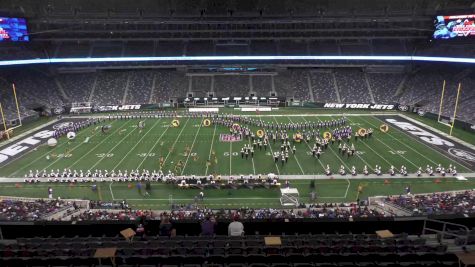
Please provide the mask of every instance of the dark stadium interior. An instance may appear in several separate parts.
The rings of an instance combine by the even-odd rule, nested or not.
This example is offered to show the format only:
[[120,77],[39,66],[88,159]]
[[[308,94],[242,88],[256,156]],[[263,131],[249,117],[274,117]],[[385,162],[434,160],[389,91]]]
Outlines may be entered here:
[[[0,0],[0,22],[5,18],[26,18],[29,41],[15,41],[0,28],[0,103],[1,115],[0,148],[24,149],[9,135],[22,137],[69,116],[88,117],[87,126],[99,124],[104,135],[104,121],[145,118],[169,120],[180,117],[198,121],[215,115],[188,112],[188,108],[220,108],[242,120],[237,108],[269,106],[273,113],[263,115],[279,124],[274,115],[281,116],[295,126],[288,114],[295,114],[307,128],[307,122],[303,114],[315,117],[328,113],[326,119],[346,121],[346,114],[356,113],[350,125],[358,125],[359,110],[325,109],[327,104],[359,104],[391,106],[391,113],[365,108],[361,116],[398,115],[427,126],[429,136],[447,138],[464,146],[457,164],[475,163],[475,46],[475,14],[475,0],[96,0]],[[107,180],[96,184],[94,178],[79,185],[65,165],[63,174],[40,177],[27,169],[11,171],[2,162],[10,155],[2,149],[0,158],[0,192],[0,267],[66,266],[187,267],[428,266],[457,266],[475,263],[475,170],[466,167],[461,179],[451,167],[433,174],[421,174],[427,180],[419,183],[424,193],[411,195],[411,187],[400,181],[394,183],[405,190],[393,196],[383,193],[374,198],[360,197],[365,185],[379,178],[381,188],[393,186],[389,174],[369,178],[358,184],[354,198],[348,203],[350,169],[335,151],[336,165],[348,170],[348,178],[338,176],[337,169],[322,179],[332,182],[345,178],[341,203],[332,201],[302,201],[290,209],[280,207],[225,209],[238,199],[220,178],[215,209],[203,205],[203,195],[194,196],[194,204],[174,204],[172,194],[155,199],[120,199],[135,190],[134,182],[150,184],[148,170],[129,179]],[[436,16],[468,15],[466,22],[457,22],[464,32],[456,37],[444,28],[438,33],[441,21]],[[428,148],[428,153],[408,144],[407,149],[430,161],[434,154],[452,162],[455,153]],[[206,150],[206,174],[197,173],[206,182],[213,146],[212,142]],[[73,199],[62,199],[56,192],[72,192],[76,187],[84,189]],[[228,181],[232,181],[231,160],[234,151],[230,148],[221,164],[229,164]],[[417,167],[419,163],[390,149],[393,157]],[[105,256],[98,262],[97,250],[115,247],[114,256]],[[382,147],[383,141],[406,140],[412,136],[398,135],[377,139]],[[132,147],[116,166],[124,165],[139,141],[125,145]],[[269,173],[264,188],[280,184]],[[135,238],[123,237],[121,230],[133,228]],[[187,135],[193,149],[199,131]],[[42,170],[54,172],[56,158]],[[36,147],[11,161],[37,153]],[[185,124],[167,154],[167,159],[185,128]],[[191,184],[202,189],[200,180],[193,175]],[[452,190],[433,190],[440,182]],[[215,133],[211,131],[203,142],[214,141]],[[159,137],[152,137],[153,149],[168,129]],[[163,186],[162,173],[152,186]],[[216,115],[210,124],[230,117]],[[35,189],[49,195],[33,198]],[[178,185],[181,180],[166,181],[166,186]],[[260,109],[251,114],[262,122]],[[278,237],[278,244],[270,244],[269,237]],[[366,157],[357,154],[366,170]],[[101,169],[100,158],[91,169]],[[253,197],[246,196],[245,204],[252,204]],[[365,145],[390,165],[388,161],[369,146]],[[184,153],[187,164],[192,149]],[[115,149],[121,142],[110,140]],[[72,164],[88,156],[89,150]],[[85,115],[74,110],[89,109]],[[418,146],[424,141],[410,139]],[[278,155],[274,167],[279,170]],[[452,128],[459,132],[452,138]],[[467,180],[465,187],[456,187]],[[20,192],[13,196],[8,190]]]

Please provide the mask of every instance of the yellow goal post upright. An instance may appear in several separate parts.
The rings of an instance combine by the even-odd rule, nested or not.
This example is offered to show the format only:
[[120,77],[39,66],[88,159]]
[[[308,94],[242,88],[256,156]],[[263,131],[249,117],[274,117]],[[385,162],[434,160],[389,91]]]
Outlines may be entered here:
[[449,135],[452,136],[452,133],[456,119],[456,117],[458,105],[460,95],[461,87],[461,83],[459,83],[457,91],[456,101],[455,104],[453,117],[452,122],[452,124],[450,128],[450,132]]
[[446,80],[443,81],[442,91],[440,99],[439,111],[438,116],[438,123],[440,123],[449,127],[450,129],[449,135],[452,135],[453,128],[455,123],[456,116],[458,105],[460,95],[461,87],[461,83],[458,84],[458,86],[456,100],[453,115],[453,117],[448,121],[441,120],[441,118],[443,110],[443,104],[445,92],[446,84]]
[[13,130],[22,126],[21,114],[20,113],[19,106],[19,102],[17,97],[15,84],[12,84],[12,89],[15,102],[17,117],[19,124],[13,127],[7,128],[7,125],[5,115],[3,110],[3,106],[0,101],[0,113],[2,121],[2,125],[8,139],[10,138],[10,134],[9,133],[13,131]]

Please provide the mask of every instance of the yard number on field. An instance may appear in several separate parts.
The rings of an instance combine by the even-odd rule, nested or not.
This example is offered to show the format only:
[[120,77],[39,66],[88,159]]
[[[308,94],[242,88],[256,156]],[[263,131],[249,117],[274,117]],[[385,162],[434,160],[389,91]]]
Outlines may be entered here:
[[98,157],[101,158],[110,158],[114,156],[114,154],[112,153],[100,153],[95,155]]
[[405,151],[397,150],[393,151],[395,150],[389,150],[388,152],[393,155],[403,155],[407,152]]
[[157,155],[154,153],[138,153],[137,156],[142,158],[147,157],[153,157]]

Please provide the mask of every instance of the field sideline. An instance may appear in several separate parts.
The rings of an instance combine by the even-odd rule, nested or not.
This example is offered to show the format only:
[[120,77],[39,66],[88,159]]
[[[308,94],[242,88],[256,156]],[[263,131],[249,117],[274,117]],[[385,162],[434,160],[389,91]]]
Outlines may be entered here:
[[[42,183],[37,185],[4,183],[0,183],[0,196],[16,196],[38,198],[47,198],[47,187],[52,187],[54,191],[54,196],[66,199],[83,199],[109,201],[118,201],[126,200],[132,207],[144,209],[168,209],[173,204],[187,204],[194,203],[194,197],[199,194],[199,189],[180,189],[174,185],[159,183],[152,183],[150,196],[145,195],[143,189],[140,193],[134,183],[119,183],[103,182],[98,184],[98,191],[93,191],[90,184],[54,184]],[[316,202],[321,203],[354,202],[358,199],[362,200],[371,196],[399,195],[404,194],[406,186],[410,186],[413,194],[456,190],[475,189],[475,179],[471,178],[464,182],[453,178],[445,178],[436,183],[434,179],[392,179],[389,183],[385,183],[384,179],[368,179],[354,180],[350,178],[337,180],[315,180],[317,198]],[[280,192],[277,187],[269,189],[238,189],[234,190],[220,189],[204,189],[205,201],[197,204],[212,208],[239,208],[243,207],[262,208],[277,208],[281,207],[279,202]],[[291,186],[299,190],[301,203],[309,203],[310,180],[291,180]],[[357,190],[360,185],[364,188],[360,195]]]
[[[30,170],[73,169],[86,171],[90,169],[117,170],[147,169],[151,171],[159,169],[159,159],[163,157],[164,163],[162,170],[166,173],[169,169],[177,175],[200,176],[212,174],[226,176],[253,175],[273,173],[283,176],[293,176],[292,185],[298,188],[305,203],[309,192],[309,180],[300,180],[299,176],[308,179],[315,175],[322,175],[327,164],[336,172],[342,164],[348,172],[354,165],[360,174],[365,164],[371,173],[376,165],[380,165],[384,174],[392,164],[397,169],[404,164],[411,174],[419,167],[435,166],[439,163],[446,167],[450,164],[456,166],[459,173],[467,173],[467,181],[460,181],[454,178],[444,178],[435,182],[437,177],[412,179],[392,177],[389,184],[382,179],[352,179],[350,174],[342,179],[319,179],[317,183],[317,202],[347,202],[373,195],[402,194],[406,185],[411,185],[413,193],[421,193],[474,188],[474,171],[470,162],[455,159],[449,154],[392,125],[388,133],[379,132],[379,126],[388,118],[399,118],[394,112],[382,115],[366,114],[359,116],[346,116],[354,132],[361,128],[371,128],[375,130],[372,139],[352,141],[358,153],[349,159],[339,154],[337,144],[330,145],[319,160],[312,158],[310,148],[314,143],[296,143],[297,150],[295,155],[290,154],[289,163],[283,165],[273,161],[272,152],[280,150],[280,142],[271,145],[267,151],[257,149],[253,158],[241,159],[240,150],[248,140],[237,142],[220,142],[220,134],[226,134],[230,131],[222,126],[203,126],[201,118],[180,118],[180,127],[170,127],[173,118],[145,118],[146,127],[141,131],[137,128],[139,119],[117,120],[106,120],[103,124],[111,124],[112,130],[105,134],[90,127],[80,131],[74,141],[69,141],[64,137],[60,138],[57,146],[53,148],[42,145],[14,160],[2,165],[0,169],[0,177],[23,177]],[[135,184],[100,182],[98,192],[92,192],[88,184],[54,184],[55,195],[65,198],[76,198],[96,200],[118,200],[127,199],[136,207],[167,208],[170,204],[170,197],[173,203],[190,203],[197,194],[196,190],[184,190],[158,183],[153,185],[153,194],[149,197],[141,196],[135,188]],[[276,189],[263,189],[215,190],[207,189],[205,205],[220,207],[279,207],[280,192]],[[342,114],[300,114],[279,112],[275,114],[253,114],[254,118],[269,122],[282,123],[293,123],[316,122],[341,118]],[[0,183],[0,196],[45,197],[47,184],[33,185],[9,183]],[[365,189],[360,197],[356,189],[361,184]],[[217,155],[216,163],[211,157],[213,153]],[[181,168],[177,167],[179,160],[184,164]],[[255,133],[259,128],[251,127]],[[185,153],[188,146],[190,153]]]

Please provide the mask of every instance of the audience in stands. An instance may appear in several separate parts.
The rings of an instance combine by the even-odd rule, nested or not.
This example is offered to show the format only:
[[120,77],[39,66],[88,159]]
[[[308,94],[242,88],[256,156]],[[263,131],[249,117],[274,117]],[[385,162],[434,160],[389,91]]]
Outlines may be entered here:
[[[27,221],[48,220],[47,217],[67,208],[74,208],[59,218],[55,217],[54,221],[64,218],[73,221],[107,220],[120,221],[135,221],[142,224],[146,220],[161,220],[160,233],[167,236],[172,235],[173,229],[172,221],[188,220],[193,221],[201,221],[202,235],[214,235],[216,220],[234,220],[230,225],[230,233],[236,234],[235,229],[239,229],[238,225],[243,224],[238,220],[301,219],[340,219],[363,218],[379,218],[396,216],[392,212],[374,208],[373,206],[361,206],[354,203],[326,203],[307,205],[303,204],[295,209],[275,209],[269,208],[257,209],[249,208],[213,210],[199,207],[194,204],[173,206],[171,211],[131,210],[125,200],[119,203],[109,202],[91,201],[89,209],[79,209],[76,203],[59,200],[44,200],[22,201],[5,199],[0,202],[0,220],[7,221]],[[449,214],[462,215],[475,213],[475,191],[436,193],[422,195],[407,195],[386,197],[386,201],[405,209],[414,215],[445,215]]]
[[72,203],[66,202],[60,200],[56,200],[46,201],[41,199],[32,201],[27,201],[11,200],[5,199],[0,202],[0,221],[33,221],[42,220],[45,215],[56,212],[65,207],[72,207]]
[[174,229],[172,224],[170,221],[169,217],[166,213],[161,216],[161,221],[159,227],[159,235],[162,236],[172,236],[174,231]]
[[470,214],[475,213],[475,191],[465,191],[456,193],[452,192],[436,193],[425,195],[413,195],[391,196],[387,198],[387,201],[400,206],[410,211],[414,215],[432,215],[455,214]]
[[239,221],[239,217],[237,215],[233,217],[233,221],[229,224],[228,229],[228,235],[231,236],[240,236],[244,235],[244,225]]
[[215,218],[209,215],[208,214],[205,218],[205,219],[201,224],[201,235],[206,236],[211,236],[215,234],[215,230],[216,222]]

